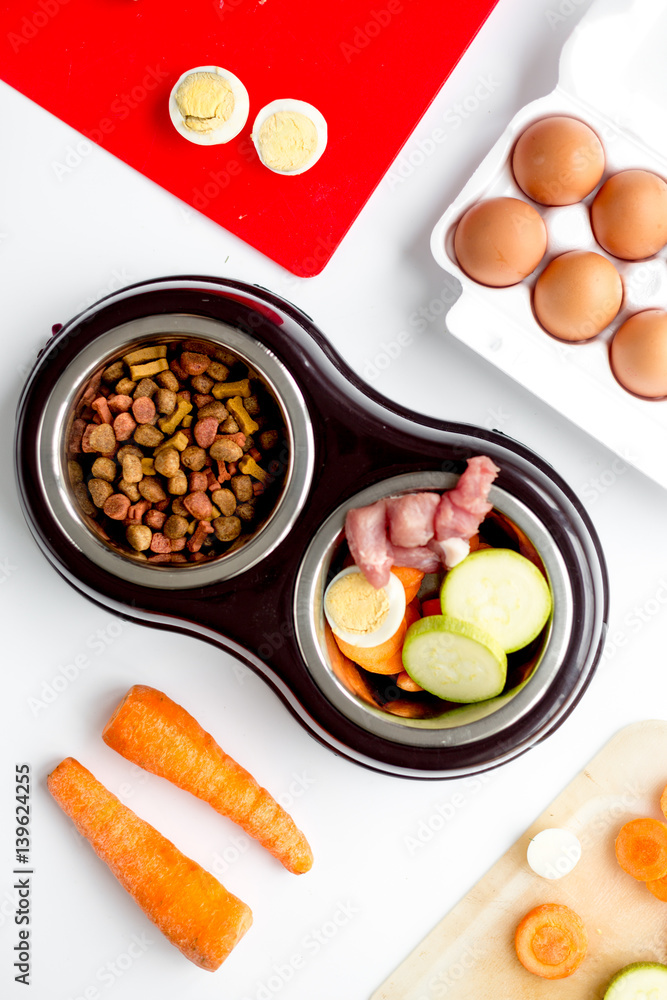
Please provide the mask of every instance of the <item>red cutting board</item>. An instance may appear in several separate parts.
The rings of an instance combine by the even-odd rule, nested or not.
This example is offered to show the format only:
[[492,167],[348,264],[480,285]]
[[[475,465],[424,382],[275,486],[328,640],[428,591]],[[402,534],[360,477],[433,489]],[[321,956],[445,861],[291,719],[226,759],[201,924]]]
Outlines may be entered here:
[[[310,276],[320,272],[497,0],[340,0],[336,4],[305,0],[58,0],[0,0],[0,75],[10,85],[190,205],[299,276]],[[173,84],[188,68],[218,64],[239,76],[250,94],[250,117],[238,138],[224,145],[197,146],[177,134],[168,115],[168,97]],[[264,105],[277,98],[303,99],[318,107],[328,121],[329,141],[325,154],[311,170],[299,176],[278,176],[260,165],[249,137],[254,117]]]

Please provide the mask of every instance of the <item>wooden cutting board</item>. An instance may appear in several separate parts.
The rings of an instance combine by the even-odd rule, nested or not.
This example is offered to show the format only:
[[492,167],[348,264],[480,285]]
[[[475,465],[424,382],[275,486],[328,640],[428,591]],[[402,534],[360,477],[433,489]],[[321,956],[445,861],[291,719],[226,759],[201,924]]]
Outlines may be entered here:
[[[373,996],[371,1000],[479,1000],[491,996],[500,1000],[591,1000],[601,998],[613,973],[635,960],[667,962],[667,905],[651,896],[647,889],[622,871],[615,860],[614,840],[624,822],[641,814],[660,818],[659,797],[667,782],[667,721],[644,721],[621,730],[479,882],[432,931]],[[522,916],[533,907],[544,902],[564,903],[577,911],[585,922],[589,939],[589,953],[579,970],[566,980],[546,981],[527,972],[517,960],[513,945],[514,930]],[[574,832],[582,843],[582,858],[572,872],[560,880],[548,881],[532,873],[525,859],[530,838],[547,827],[564,827]]]

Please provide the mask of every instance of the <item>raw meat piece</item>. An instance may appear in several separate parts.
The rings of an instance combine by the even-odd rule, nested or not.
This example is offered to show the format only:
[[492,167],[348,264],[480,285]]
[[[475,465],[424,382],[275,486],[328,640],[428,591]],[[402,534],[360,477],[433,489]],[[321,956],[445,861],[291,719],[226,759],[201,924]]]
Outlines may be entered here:
[[418,569],[425,573],[432,573],[437,571],[440,566],[440,561],[439,554],[430,548],[425,546],[402,547],[394,546],[390,544],[389,548],[392,564],[396,566],[403,566]]
[[380,589],[388,584],[392,561],[386,529],[386,504],[383,499],[371,505],[351,510],[346,514],[345,532],[350,552],[355,563],[372,586]]
[[424,492],[405,495],[401,497],[387,499],[386,504],[388,520],[389,538],[392,545],[404,548],[412,548],[416,546],[425,546],[434,536],[434,516],[441,497],[435,493]]
[[468,465],[455,487],[442,495],[435,516],[435,540],[441,542],[453,537],[469,540],[477,531],[484,518],[491,510],[493,506],[487,500],[490,487],[500,470],[487,456],[476,456],[468,460]]

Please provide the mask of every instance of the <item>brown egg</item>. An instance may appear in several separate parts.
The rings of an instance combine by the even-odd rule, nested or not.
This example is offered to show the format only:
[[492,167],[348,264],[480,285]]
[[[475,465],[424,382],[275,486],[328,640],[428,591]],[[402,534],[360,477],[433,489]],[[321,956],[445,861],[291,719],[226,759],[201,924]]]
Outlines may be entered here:
[[667,183],[657,174],[641,169],[630,169],[612,175],[599,190],[591,206],[591,224],[596,239],[603,248],[616,257],[629,260],[640,260],[654,255],[667,244]]
[[512,158],[512,168],[517,184],[529,197],[543,205],[560,206],[575,204],[591,193],[601,179],[605,166],[605,154],[602,144],[594,131],[587,125],[577,119],[565,116],[553,116],[535,122],[524,131],[516,143]]
[[586,341],[600,333],[616,316],[622,303],[623,287],[620,275],[612,263],[600,254],[588,251],[575,250],[560,255],[549,263],[536,282],[533,295],[534,310],[541,325],[556,338],[571,342]]
[[633,394],[650,399],[659,399],[667,396],[667,311],[652,309],[637,313],[629,317],[618,329],[611,342],[610,349],[610,363],[614,375],[623,387]]
[[533,207],[519,199],[500,197],[480,202],[471,207],[460,220],[455,233],[454,244],[457,259],[462,270],[477,282],[494,287],[510,286],[522,280],[536,268],[545,253],[547,244],[547,231],[543,219]]

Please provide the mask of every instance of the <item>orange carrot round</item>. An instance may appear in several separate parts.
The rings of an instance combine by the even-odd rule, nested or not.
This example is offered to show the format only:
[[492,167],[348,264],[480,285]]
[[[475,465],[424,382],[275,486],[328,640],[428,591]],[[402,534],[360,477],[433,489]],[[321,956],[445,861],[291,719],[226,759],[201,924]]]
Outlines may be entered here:
[[418,692],[423,691],[423,688],[413,680],[407,672],[403,671],[397,676],[396,683],[398,688],[407,692],[415,693]]
[[403,672],[402,649],[407,628],[421,617],[418,599],[414,598],[406,606],[404,617],[397,631],[383,643],[370,647],[362,647],[349,643],[334,635],[335,641],[342,653],[354,662],[370,672],[386,675],[396,674]]
[[114,875],[166,937],[191,961],[205,970],[213,971],[219,967],[252,923],[252,913],[244,903],[225,889],[211,874],[185,855],[160,833],[121,802],[84,767],[73,758],[67,758],[59,764],[47,779],[49,791]]
[[421,610],[419,600],[414,596],[406,605],[404,617],[397,631],[388,639],[376,646],[362,647],[347,642],[334,634],[333,637],[338,648],[343,655],[370,672],[385,675],[403,673],[402,648],[408,627],[421,617]]
[[517,927],[515,938],[515,949],[520,962],[529,972],[546,979],[560,979],[572,975],[581,964],[587,952],[587,935],[583,922],[577,913],[563,904],[547,903],[536,907],[525,915]]
[[[402,664],[401,651],[407,627],[405,616],[399,628],[390,638],[376,646],[366,647],[356,646],[341,639],[334,635],[337,644],[342,653],[364,668],[374,673],[389,674],[395,673],[403,669]],[[399,664],[396,668],[395,662]]]
[[256,839],[290,871],[298,874],[309,870],[313,862],[312,851],[305,837],[290,816],[244,768],[222,750],[214,740],[186,710],[159,691],[143,685],[135,685],[124,698],[103,731],[103,740],[124,757],[143,768],[168,780],[211,805],[219,813],[230,818]]
[[418,598],[414,598],[406,604],[405,620],[407,627],[408,627],[421,618],[421,606]]
[[627,822],[618,833],[615,844],[616,857],[621,868],[636,879],[645,882],[657,880],[667,875],[667,824],[649,817],[641,817]]
[[384,704],[383,709],[387,713],[401,717],[416,719],[429,717],[432,714],[428,706],[416,701],[397,699]]
[[326,646],[332,671],[339,680],[343,683],[346,688],[369,704],[377,706],[377,701],[368,682],[360,672],[358,665],[342,652],[327,621],[324,624]]
[[391,571],[401,582],[404,588],[406,596],[406,603],[409,604],[417,595],[424,577],[424,573],[422,571],[412,567],[391,566]]
[[658,879],[647,881],[646,884],[647,889],[659,900],[667,902],[667,876]]

